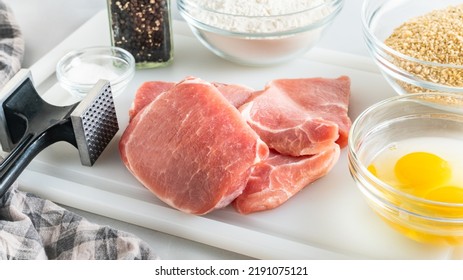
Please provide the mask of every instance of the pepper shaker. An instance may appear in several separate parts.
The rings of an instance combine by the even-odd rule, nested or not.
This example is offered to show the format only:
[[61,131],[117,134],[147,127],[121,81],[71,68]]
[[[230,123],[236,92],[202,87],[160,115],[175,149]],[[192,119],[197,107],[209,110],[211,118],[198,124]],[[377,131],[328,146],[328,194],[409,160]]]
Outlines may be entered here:
[[131,53],[135,59],[137,68],[151,68],[164,66],[170,63],[173,58],[173,49],[171,20],[169,0],[107,0],[109,20],[110,24],[112,45],[125,49]]

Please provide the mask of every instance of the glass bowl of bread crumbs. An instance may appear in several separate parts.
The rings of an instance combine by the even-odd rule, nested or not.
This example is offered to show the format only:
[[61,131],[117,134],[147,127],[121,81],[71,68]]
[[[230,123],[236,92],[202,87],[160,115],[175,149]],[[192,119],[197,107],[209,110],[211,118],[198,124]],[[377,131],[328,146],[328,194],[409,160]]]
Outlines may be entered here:
[[463,94],[463,0],[365,0],[362,9],[362,20],[364,37],[371,55],[390,85],[400,94],[428,92],[446,92]]

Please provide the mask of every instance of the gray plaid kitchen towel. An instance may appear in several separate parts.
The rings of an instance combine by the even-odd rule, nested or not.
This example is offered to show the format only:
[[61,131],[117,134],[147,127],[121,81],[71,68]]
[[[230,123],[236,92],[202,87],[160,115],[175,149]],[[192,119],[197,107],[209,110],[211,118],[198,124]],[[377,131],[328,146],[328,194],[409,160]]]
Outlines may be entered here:
[[15,20],[13,15],[7,5],[2,1],[0,1],[0,88],[20,69],[24,51],[24,41],[20,29]]
[[88,221],[82,217],[61,207],[50,201],[38,197],[30,193],[19,191],[17,182],[6,193],[0,201],[0,259],[55,259],[72,260],[79,259],[92,260],[125,259],[133,260],[142,259],[157,259],[148,244],[131,234],[108,227],[95,224]]
[[[14,183],[0,200],[0,259],[14,259],[18,260],[35,259],[97,259],[101,260],[116,259],[157,259],[148,244],[131,234],[108,227],[92,223],[80,216],[63,208],[48,200],[40,198],[32,194],[18,190],[18,184]],[[20,69],[24,49],[24,43],[20,30],[7,6],[0,0],[0,88]]]

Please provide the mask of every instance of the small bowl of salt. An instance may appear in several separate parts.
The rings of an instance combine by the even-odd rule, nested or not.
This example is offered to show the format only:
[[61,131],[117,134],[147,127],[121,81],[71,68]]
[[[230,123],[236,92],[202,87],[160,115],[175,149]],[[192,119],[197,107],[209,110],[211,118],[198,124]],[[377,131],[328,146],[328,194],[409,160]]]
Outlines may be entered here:
[[211,51],[220,57],[239,64],[254,66],[263,66],[277,64],[291,60],[302,55],[315,46],[341,10],[343,5],[343,0],[231,0],[177,0],[178,10],[200,42]]
[[69,52],[62,57],[57,64],[56,69],[56,75],[60,85],[75,97],[82,99],[93,87],[100,79],[109,80],[111,87],[113,96],[115,97],[122,93],[135,74],[135,61],[133,56],[127,51],[118,47],[112,47],[100,46],[98,47],[90,47]]

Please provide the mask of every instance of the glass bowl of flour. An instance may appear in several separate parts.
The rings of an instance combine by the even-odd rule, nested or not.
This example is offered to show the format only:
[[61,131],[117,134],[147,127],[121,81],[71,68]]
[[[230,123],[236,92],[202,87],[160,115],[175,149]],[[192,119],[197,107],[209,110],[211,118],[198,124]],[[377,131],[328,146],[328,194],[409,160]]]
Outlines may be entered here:
[[177,0],[177,5],[180,13],[189,25],[196,37],[210,50],[215,54],[230,61],[245,65],[258,66],[272,65],[285,62],[304,54],[318,42],[326,29],[342,9],[343,1],[338,0],[214,0]]
[[122,93],[134,76],[135,70],[135,60],[132,54],[122,48],[105,46],[100,46],[96,47],[89,47],[82,49],[72,51],[64,55],[57,64],[56,69],[56,75],[60,85],[72,95],[78,99],[82,99],[94,86],[100,79],[109,80],[113,96],[115,97]]

